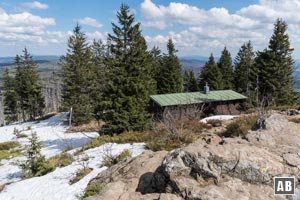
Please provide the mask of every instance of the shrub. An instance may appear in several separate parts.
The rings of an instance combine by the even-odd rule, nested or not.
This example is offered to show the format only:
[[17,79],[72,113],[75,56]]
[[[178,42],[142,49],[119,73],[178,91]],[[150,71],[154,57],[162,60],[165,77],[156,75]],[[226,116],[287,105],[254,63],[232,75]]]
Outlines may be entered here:
[[208,120],[207,123],[208,124],[212,125],[214,127],[218,127],[222,126],[222,121],[217,119],[210,119],[212,120]]
[[115,156],[111,154],[110,150],[107,151],[103,157],[103,166],[110,167],[113,165],[114,165],[118,163],[126,158],[127,158],[132,156],[131,152],[127,149],[126,149],[119,154],[120,155]]
[[48,161],[46,160],[44,156],[42,156],[40,151],[41,149],[41,145],[39,141],[38,143],[38,139],[36,133],[33,133],[29,139],[30,143],[26,151],[26,156],[27,160],[19,166],[23,169],[26,177],[39,176],[45,175],[46,174],[54,170],[55,167]]
[[73,156],[71,154],[64,152],[66,153],[62,153],[54,156],[49,159],[49,161],[53,166],[58,167],[64,167],[71,164],[74,160]]
[[226,131],[220,134],[223,136],[228,137],[232,137],[245,136],[251,128],[255,125],[258,118],[257,116],[251,116],[247,117],[243,117],[236,120],[231,123],[226,127]]
[[82,195],[80,199],[82,199],[86,198],[90,196],[94,196],[94,195],[98,194],[104,189],[105,185],[101,183],[92,183],[88,185],[85,190],[83,195]]
[[68,183],[73,184],[79,181],[88,174],[92,171],[92,168],[82,168],[78,170],[77,170],[74,178],[70,180],[70,182]]
[[7,142],[1,142],[0,145],[0,150],[10,150],[19,146],[20,146],[20,143],[16,141],[9,141]]

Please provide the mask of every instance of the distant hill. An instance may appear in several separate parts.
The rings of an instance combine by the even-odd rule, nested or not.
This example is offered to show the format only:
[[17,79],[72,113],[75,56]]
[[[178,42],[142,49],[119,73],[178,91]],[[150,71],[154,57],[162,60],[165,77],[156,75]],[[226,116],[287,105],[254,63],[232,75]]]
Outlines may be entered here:
[[[48,77],[53,73],[54,73],[60,70],[60,66],[57,65],[58,59],[59,61],[60,56],[33,56],[34,60],[38,63],[38,71],[41,75],[41,78]],[[180,57],[180,62],[182,66],[182,71],[189,70],[193,70],[196,75],[198,75],[208,58],[204,57]],[[2,77],[3,71],[6,67],[11,69],[12,73],[14,73],[14,57],[0,57],[0,87],[2,82]],[[300,61],[297,60],[295,63],[295,67],[294,76],[295,83],[294,88],[298,90],[300,89]],[[218,59],[217,57],[216,60]]]
[[180,62],[182,66],[182,71],[184,72],[186,70],[193,70],[195,74],[199,74],[206,61],[206,60],[191,59],[185,58],[180,58]]

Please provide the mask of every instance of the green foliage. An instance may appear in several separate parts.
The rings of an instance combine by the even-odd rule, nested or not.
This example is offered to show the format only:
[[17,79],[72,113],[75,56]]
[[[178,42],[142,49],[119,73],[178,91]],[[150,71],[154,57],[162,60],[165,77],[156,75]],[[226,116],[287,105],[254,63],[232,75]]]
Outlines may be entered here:
[[26,152],[26,156],[27,160],[19,166],[23,169],[26,177],[41,176],[46,174],[54,170],[55,167],[48,161],[47,161],[43,155],[41,155],[41,145],[39,141],[38,143],[38,139],[36,133],[33,133],[29,139],[29,145],[27,148]]
[[109,78],[110,80],[108,84],[104,95],[106,99],[102,102],[105,113],[102,117],[107,123],[103,130],[113,133],[120,133],[127,130],[142,130],[149,127],[151,115],[147,111],[148,107],[149,95],[155,93],[155,82],[152,78],[153,74],[153,64],[151,55],[147,50],[146,42],[143,36],[141,35],[140,24],[134,24],[134,15],[130,14],[129,7],[126,5],[122,4],[120,9],[117,13],[117,15],[120,26],[113,23],[113,34],[108,34],[108,41],[109,41],[112,58],[107,63],[110,69]]
[[103,160],[102,165],[108,167],[110,167],[120,162],[126,158],[131,157],[132,155],[132,153],[127,149],[123,150],[120,154],[115,156],[110,154],[111,153],[107,154],[106,153],[103,157]]
[[79,198],[82,199],[87,198],[87,197],[96,195],[97,194],[98,194],[104,189],[105,185],[101,183],[92,183],[88,185],[85,190],[83,195]]
[[230,53],[225,46],[223,50],[219,61],[218,64],[217,64],[221,74],[222,74],[222,87],[218,89],[233,89],[234,75],[232,64],[232,61]]
[[15,82],[13,78],[9,75],[9,71],[7,67],[4,72],[3,78],[4,80],[3,88],[4,90],[3,94],[4,96],[4,110],[5,120],[9,123],[13,122],[18,120],[18,98],[17,94],[15,90]]
[[255,125],[258,118],[257,116],[250,116],[246,117],[243,117],[238,119],[231,123],[226,127],[226,131],[220,134],[223,136],[228,137],[232,137],[245,136],[251,128]]
[[176,55],[177,49],[176,51],[175,46],[172,40],[173,39],[169,39],[167,46],[168,53],[163,55],[162,60],[162,64],[159,70],[157,71],[159,72],[157,77],[156,80],[158,84],[157,85],[157,91],[159,94],[176,93],[181,92],[182,90],[182,86],[181,65],[177,56]]
[[249,41],[246,45],[246,43],[242,45],[236,57],[234,62],[235,68],[235,85],[236,91],[245,95],[249,98],[248,101],[251,104],[252,101],[255,101],[255,99],[251,98],[251,91],[255,92],[254,91],[256,86],[256,80],[257,70],[255,69],[254,60],[254,56],[255,56],[251,42]]
[[16,68],[15,83],[15,89],[18,99],[18,105],[21,111],[23,121],[28,119],[33,120],[37,117],[43,115],[43,110],[45,106],[44,97],[42,93],[42,89],[39,83],[39,76],[37,72],[37,65],[29,53],[26,48],[23,51],[23,55],[17,55],[15,59]]
[[220,70],[216,64],[214,60],[214,57],[212,53],[211,54],[208,61],[205,64],[201,71],[198,79],[199,85],[200,90],[204,90],[203,89],[206,84],[207,83],[212,90],[218,90],[223,88],[222,75]]
[[82,168],[78,170],[77,170],[74,178],[71,179],[69,183],[72,184],[73,184],[79,181],[88,174],[92,171],[92,168]]
[[51,166],[52,165],[56,167],[64,167],[69,165],[74,161],[74,157],[70,154],[65,152],[60,154],[59,154],[52,157],[47,160],[50,162]]
[[277,19],[276,23],[274,25],[274,32],[269,42],[269,48],[261,52],[258,52],[257,58],[255,62],[259,70],[259,90],[260,100],[266,99],[269,105],[275,105],[292,104],[294,100],[293,87],[293,67],[294,61],[292,55],[293,50],[290,46],[289,37],[286,32],[287,28],[287,24],[281,19]]
[[62,101],[63,106],[67,111],[72,107],[73,110],[72,115],[72,121],[76,124],[80,124],[88,122],[92,119],[92,114],[94,111],[94,107],[96,99],[95,95],[96,95],[98,85],[97,81],[97,77],[96,68],[92,60],[92,53],[87,41],[85,34],[81,30],[81,28],[78,24],[73,31],[73,35],[69,37],[68,44],[68,53],[60,59],[60,63],[59,63],[62,67],[63,76]]
[[183,91],[186,92],[194,92],[198,91],[198,86],[196,78],[194,72],[191,70],[187,71],[184,72],[183,81]]
[[0,150],[10,150],[19,146],[20,146],[20,143],[16,141],[9,141],[7,142],[1,142],[0,145]]

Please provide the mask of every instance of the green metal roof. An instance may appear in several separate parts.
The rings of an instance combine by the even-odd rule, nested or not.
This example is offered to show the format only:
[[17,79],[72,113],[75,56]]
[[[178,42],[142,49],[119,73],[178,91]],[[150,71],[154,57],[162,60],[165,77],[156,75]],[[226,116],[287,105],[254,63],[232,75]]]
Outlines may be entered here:
[[163,107],[165,106],[182,105],[213,102],[220,101],[229,101],[233,100],[246,99],[247,97],[236,92],[231,90],[217,90],[213,91],[210,91],[207,95],[202,92],[177,93],[168,94],[152,95],[149,97],[158,104]]

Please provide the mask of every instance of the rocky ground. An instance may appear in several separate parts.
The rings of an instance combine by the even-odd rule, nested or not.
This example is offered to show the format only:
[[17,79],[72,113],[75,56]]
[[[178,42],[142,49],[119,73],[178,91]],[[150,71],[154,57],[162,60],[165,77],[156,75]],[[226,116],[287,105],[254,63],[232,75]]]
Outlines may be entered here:
[[[87,198],[89,200],[136,200],[150,200],[154,199],[165,200],[175,200],[179,199],[194,200],[209,200],[213,199],[226,200],[271,200],[278,199],[300,200],[300,124],[293,123],[288,121],[284,115],[274,114],[266,119],[265,130],[249,131],[248,135],[244,138],[222,138],[215,134],[207,134],[201,139],[184,148],[174,150],[170,152],[155,152],[147,151],[137,157],[121,163],[112,167],[98,175],[91,183],[102,183],[106,185],[100,194]],[[274,195],[273,186],[273,178],[276,176],[296,176],[296,194],[291,196],[280,196]]]

